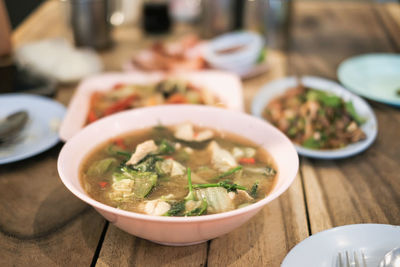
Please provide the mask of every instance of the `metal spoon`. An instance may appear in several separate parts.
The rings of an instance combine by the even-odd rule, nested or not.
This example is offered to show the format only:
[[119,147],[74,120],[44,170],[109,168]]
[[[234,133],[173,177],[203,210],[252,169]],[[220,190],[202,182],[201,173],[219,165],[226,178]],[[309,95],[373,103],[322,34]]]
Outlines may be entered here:
[[25,125],[28,120],[28,115],[27,111],[23,110],[16,112],[9,115],[7,117],[0,121],[0,143],[5,142],[12,139],[18,135]]
[[380,263],[378,267],[399,267],[400,265],[400,247],[397,247],[388,252],[384,257]]

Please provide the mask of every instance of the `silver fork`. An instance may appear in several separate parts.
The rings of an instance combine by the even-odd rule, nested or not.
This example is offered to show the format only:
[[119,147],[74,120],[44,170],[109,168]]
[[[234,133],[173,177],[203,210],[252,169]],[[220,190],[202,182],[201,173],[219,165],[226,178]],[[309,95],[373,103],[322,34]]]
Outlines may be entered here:
[[345,251],[343,252],[339,252],[336,258],[335,265],[333,266],[340,267],[367,267],[366,263],[366,259],[364,253],[361,251],[357,253],[356,251],[353,251],[353,253],[349,253],[349,251]]

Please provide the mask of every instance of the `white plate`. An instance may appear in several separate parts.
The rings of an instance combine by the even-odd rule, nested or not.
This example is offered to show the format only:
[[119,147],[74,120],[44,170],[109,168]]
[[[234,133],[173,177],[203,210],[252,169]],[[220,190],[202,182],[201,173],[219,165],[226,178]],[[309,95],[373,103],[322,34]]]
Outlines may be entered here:
[[400,107],[400,97],[397,92],[400,88],[400,55],[397,54],[381,53],[375,54],[367,54],[353,57],[342,62],[339,66],[337,73],[339,81],[347,88],[357,94],[370,99],[399,107]]
[[0,118],[3,118],[12,113],[21,110],[26,110],[29,115],[28,121],[24,128],[16,140],[11,143],[0,145],[0,164],[8,163],[24,159],[40,153],[50,148],[59,142],[58,131],[58,126],[63,118],[66,111],[65,107],[61,104],[48,98],[40,96],[27,94],[5,94],[0,96]]
[[[96,91],[104,91],[111,90],[114,85],[118,83],[145,84],[154,83],[171,76],[169,74],[157,72],[144,73],[138,72],[133,72],[129,73],[106,73],[90,77],[82,81],[79,85],[69,105],[67,113],[61,125],[60,132],[60,138],[64,141],[68,140],[85,126],[91,95]],[[240,79],[236,76],[227,72],[217,71],[200,71],[198,72],[176,72],[172,76],[189,81],[196,85],[209,91],[219,98],[226,108],[239,111],[245,110],[243,106],[242,85]]]
[[314,267],[335,267],[335,258],[339,252],[349,251],[351,253],[354,251],[362,251],[365,256],[367,266],[377,266],[380,261],[387,252],[400,245],[400,226],[396,226],[383,224],[357,224],[353,225],[348,225],[334,228],[312,235],[295,246],[288,254],[282,263],[281,267],[297,267],[301,266]]
[[[367,137],[366,139],[339,149],[327,150],[315,150],[306,148],[295,144],[296,149],[300,155],[315,158],[332,159],[348,157],[354,155],[363,151],[371,145],[377,136],[377,131],[378,127],[376,118],[373,111],[366,101],[354,94],[350,92],[335,82],[325,79],[309,76],[303,76],[300,80],[305,86],[324,91],[331,92],[347,101],[351,100],[358,114],[367,120],[361,127]],[[252,107],[252,111],[253,115],[263,118],[262,113],[266,106],[271,100],[297,85],[298,81],[296,77],[289,77],[278,80],[269,83],[262,88],[260,90],[253,100]]]

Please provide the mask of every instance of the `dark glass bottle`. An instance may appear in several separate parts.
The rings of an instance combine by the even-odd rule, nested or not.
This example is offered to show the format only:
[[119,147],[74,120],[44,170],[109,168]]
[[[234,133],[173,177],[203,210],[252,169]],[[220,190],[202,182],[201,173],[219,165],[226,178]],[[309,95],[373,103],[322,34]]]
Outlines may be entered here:
[[168,32],[171,26],[171,21],[169,13],[169,6],[168,1],[145,1],[143,5],[143,26],[146,33],[153,34],[159,34]]

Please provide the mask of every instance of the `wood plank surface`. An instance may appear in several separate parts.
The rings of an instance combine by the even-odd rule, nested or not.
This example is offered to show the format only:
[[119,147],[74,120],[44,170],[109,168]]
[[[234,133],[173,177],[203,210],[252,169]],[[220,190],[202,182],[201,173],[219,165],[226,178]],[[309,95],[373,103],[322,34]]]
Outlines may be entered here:
[[[61,146],[57,146],[51,150],[33,158],[19,162],[0,166],[0,266],[21,266],[34,265],[51,266],[58,265],[65,266],[90,265],[105,223],[104,219],[70,193],[60,181],[56,168],[57,157]],[[76,257],[70,257],[73,253]]]
[[210,245],[208,259],[208,266],[279,266],[284,258],[291,248],[308,236],[308,231],[301,180],[298,175],[291,187],[282,196],[270,203],[259,213],[247,223],[234,231],[224,236],[211,240]]
[[[358,223],[381,223],[400,224],[400,175],[399,171],[400,153],[400,145],[398,141],[400,125],[400,110],[378,103],[370,102],[377,116],[379,127],[377,140],[368,150],[356,156],[346,159],[333,161],[313,160],[302,159],[301,171],[304,183],[311,230],[314,233],[336,226]],[[304,2],[295,6],[295,10],[289,58],[290,73],[300,75],[316,75],[336,80],[336,69],[342,60],[355,55],[372,52],[392,52],[399,49],[388,34],[394,34],[385,28],[375,8],[383,8],[372,4],[348,3],[342,3],[338,5],[333,2],[327,3]]]
[[101,267],[108,266],[177,266],[205,266],[207,259],[207,243],[183,247],[175,247],[159,245],[143,239],[135,237],[124,232],[113,225],[110,226],[105,237],[101,252],[96,265]]
[[[0,166],[0,266],[87,266],[91,264],[99,266],[279,266],[288,251],[311,233],[315,233],[339,225],[366,222],[400,224],[400,144],[397,140],[400,127],[400,110],[375,102],[370,102],[378,118],[379,130],[378,138],[371,148],[357,156],[348,159],[333,161],[313,160],[302,158],[300,171],[292,186],[279,198],[272,202],[246,224],[226,235],[199,245],[184,247],[165,247],[130,235],[109,224],[91,208],[70,194],[60,181],[56,168],[56,163],[61,144],[46,152],[24,161]],[[336,80],[336,70],[341,61],[356,54],[372,52],[395,52],[400,50],[398,30],[400,26],[400,6],[396,4],[377,5],[365,3],[295,1],[292,17],[291,38],[288,43],[289,51],[270,51],[268,55],[270,69],[266,74],[244,81],[245,108],[249,113],[252,100],[260,87],[271,80],[288,75],[316,75]],[[70,32],[65,23],[62,5],[59,1],[48,1],[30,16],[13,34],[14,48],[28,42],[53,37],[62,37],[72,40]],[[114,47],[100,53],[106,71],[119,71],[130,56],[160,37],[146,38],[137,27],[124,26],[113,30]],[[75,90],[76,85],[62,85],[54,98],[67,106]],[[192,31],[191,27],[178,25],[169,39]]]
[[386,30],[389,41],[393,44],[393,51],[399,54],[400,50],[400,4],[396,3],[389,3],[382,5],[375,5],[377,14],[383,25],[385,30]]
[[[106,221],[91,208],[79,200],[68,191],[59,178],[57,170],[57,156],[63,144],[59,144],[50,150],[28,159],[18,162],[0,166],[0,266],[90,266]],[[65,36],[65,26],[60,19],[59,1],[51,1],[44,4],[34,13],[12,35],[14,48],[28,42],[50,37],[58,37]],[[66,105],[72,94],[72,89],[64,92],[61,89],[55,98]],[[58,95],[64,95],[60,100]]]

